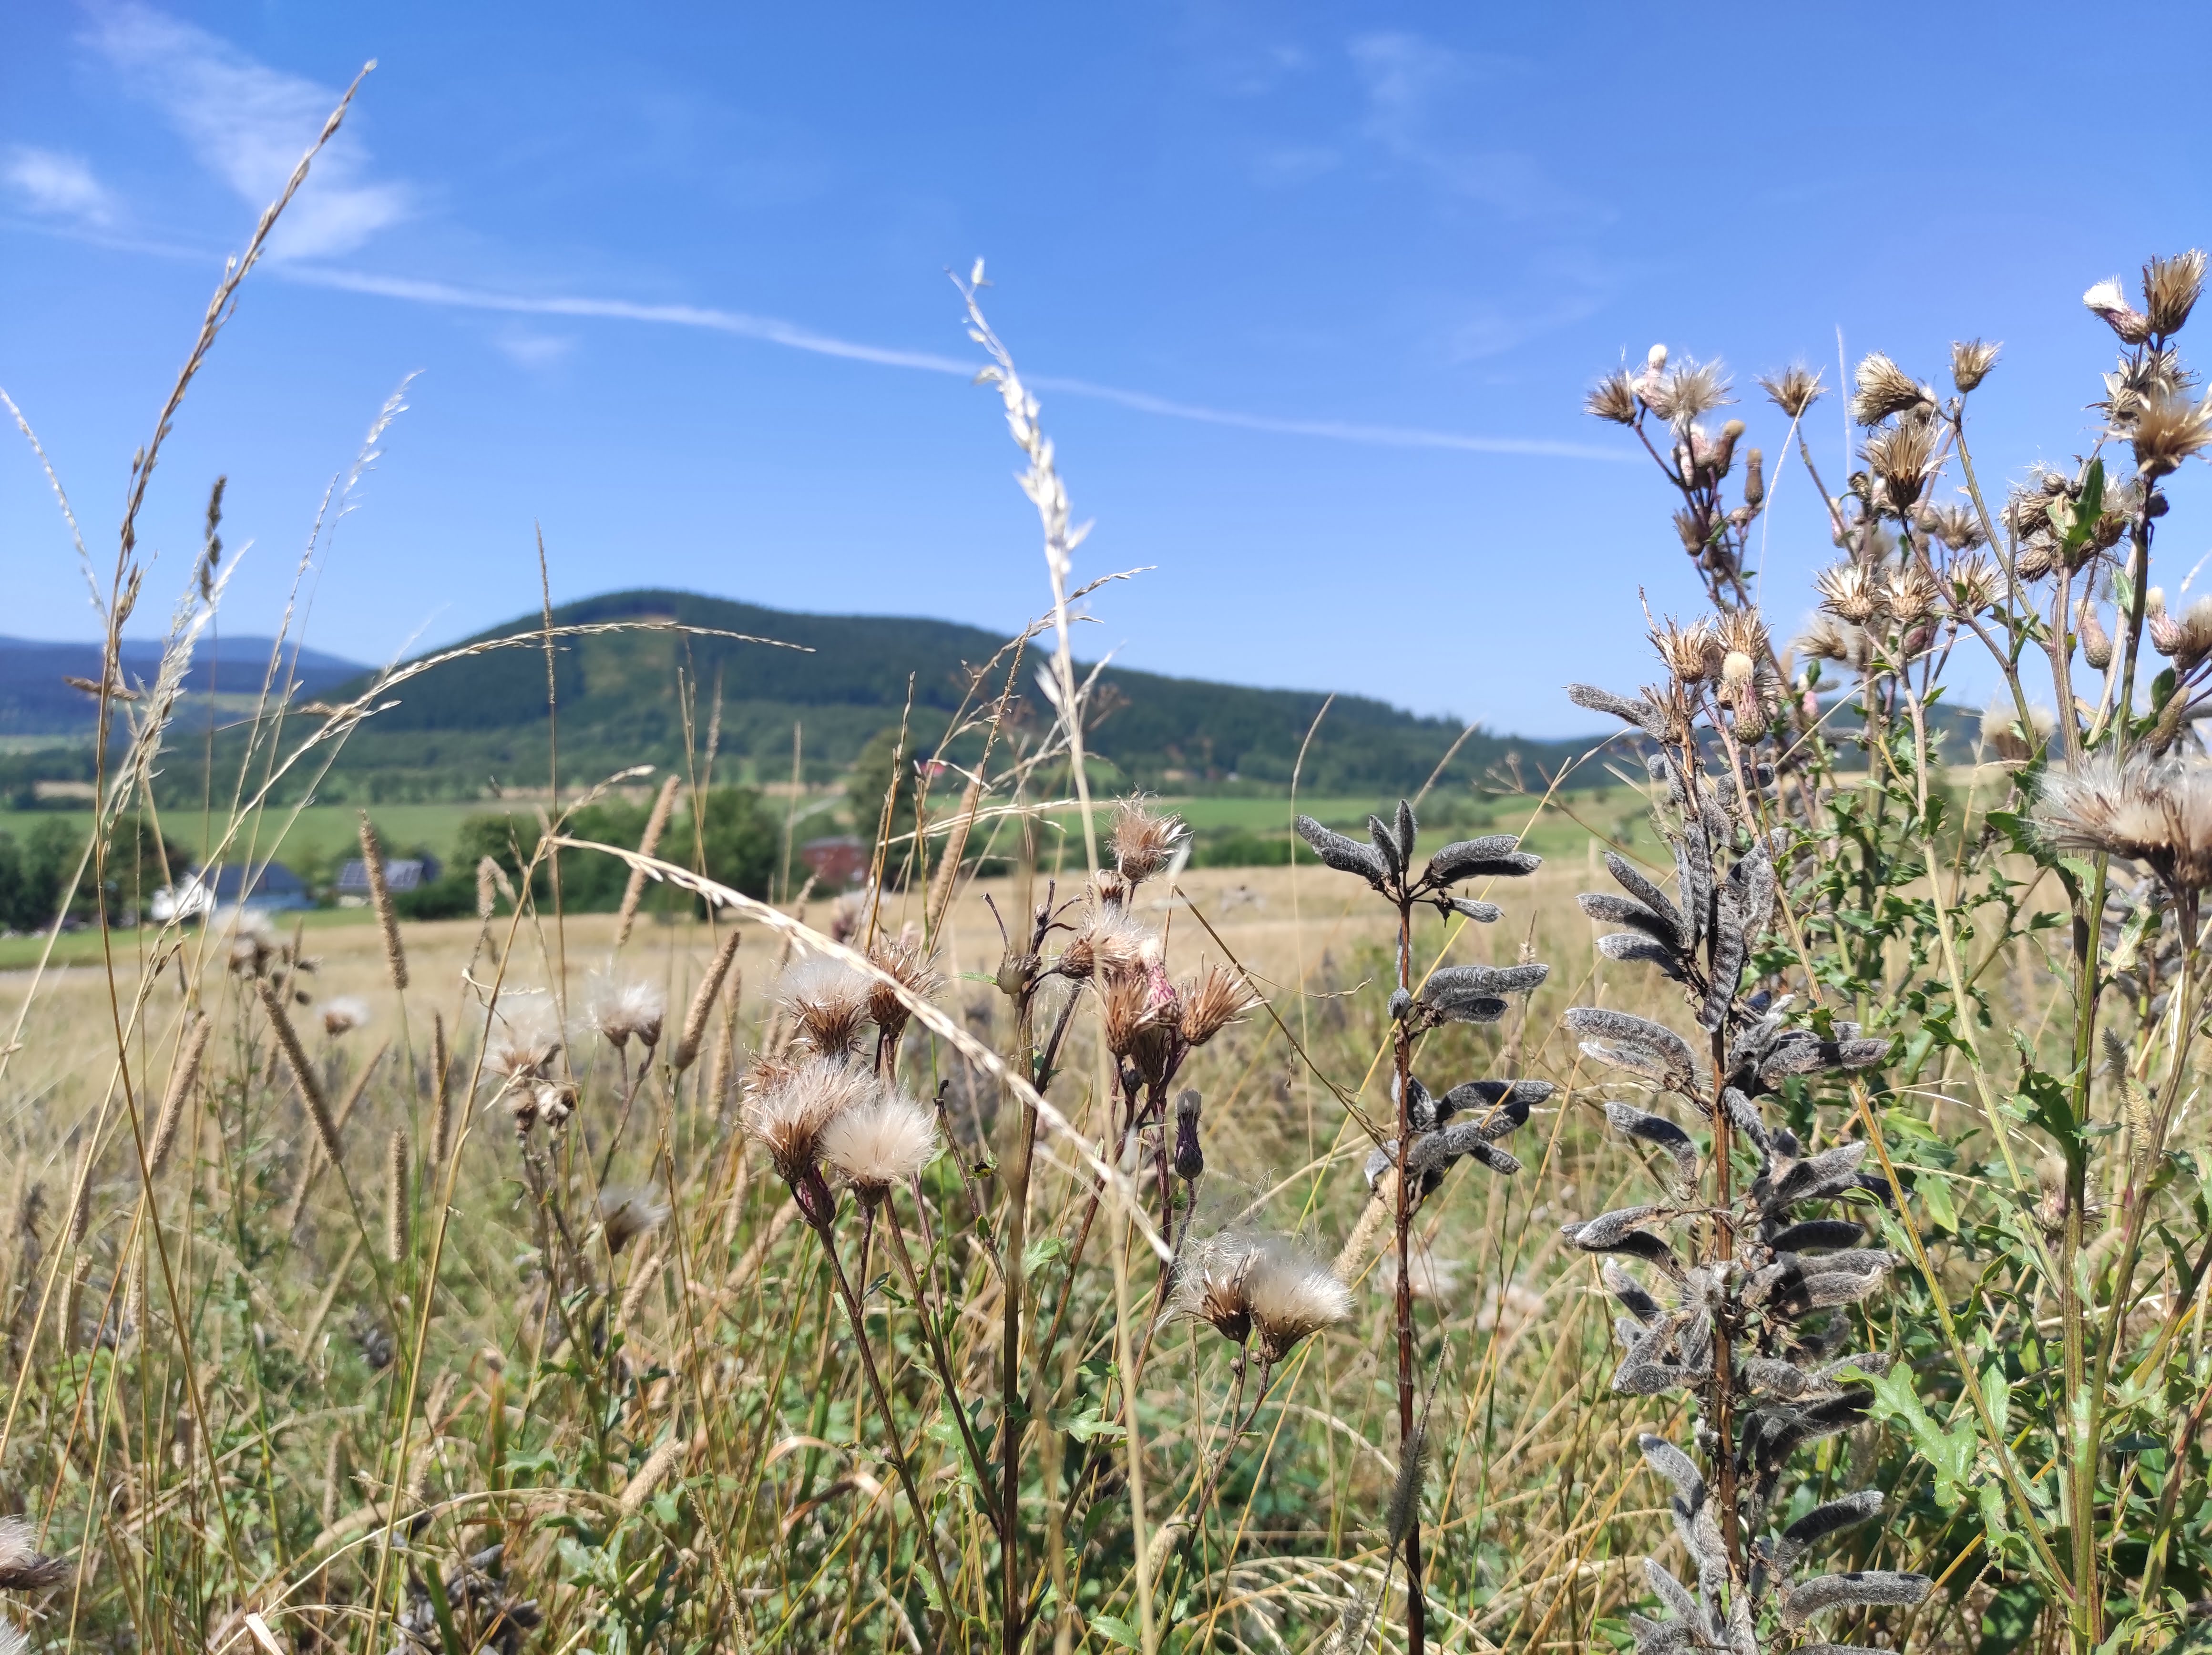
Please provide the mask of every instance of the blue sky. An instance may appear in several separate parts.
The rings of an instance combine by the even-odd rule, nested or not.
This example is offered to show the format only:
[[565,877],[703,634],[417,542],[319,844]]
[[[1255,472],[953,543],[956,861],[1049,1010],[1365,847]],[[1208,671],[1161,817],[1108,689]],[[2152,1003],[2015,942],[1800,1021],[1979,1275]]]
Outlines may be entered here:
[[[1643,613],[1696,605],[1656,475],[1578,405],[1591,379],[1656,341],[1737,369],[1753,443],[1782,434],[1751,373],[1881,347],[1939,384],[1948,340],[1977,333],[2007,342],[1974,427],[1986,481],[2085,449],[2111,336],[2077,304],[2086,285],[2205,238],[2206,134],[2191,98],[2143,94],[2143,44],[2070,8],[1276,5],[663,7],[329,5],[15,6],[0,21],[0,380],[36,427],[104,561],[126,477],[222,267],[354,70],[377,58],[343,135],[303,193],[165,449],[146,521],[151,617],[185,577],[210,481],[229,475],[228,543],[252,543],[224,614],[232,632],[276,623],[324,492],[404,376],[420,374],[307,583],[309,641],[366,659],[459,635],[535,607],[533,524],[543,524],[556,598],[659,583],[801,609],[928,614],[1011,627],[1045,601],[1044,568],[994,397],[975,386],[948,270],[988,259],[992,318],[1040,390],[1079,515],[1097,521],[1077,573],[1152,566],[1099,597],[1085,642],[1135,666],[1243,681],[1354,689],[1534,734],[1586,729],[1559,684],[1638,678]],[[1,633],[84,637],[93,624],[66,532],[27,446],[0,443]],[[1790,627],[1830,547],[1802,471],[1790,470],[1770,514],[1766,606]],[[2159,23],[2155,59],[2178,70],[2206,61],[2208,15],[2176,9]],[[2185,565],[2212,543],[2188,477],[2161,544]],[[1844,468],[1840,398],[1808,421],[1831,484]]]

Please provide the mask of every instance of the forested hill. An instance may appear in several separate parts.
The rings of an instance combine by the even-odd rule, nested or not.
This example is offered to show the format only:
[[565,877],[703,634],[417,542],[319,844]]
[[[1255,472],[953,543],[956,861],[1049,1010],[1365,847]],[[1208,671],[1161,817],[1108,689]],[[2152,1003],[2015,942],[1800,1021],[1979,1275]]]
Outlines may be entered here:
[[[720,689],[720,753],[763,779],[788,773],[797,724],[809,775],[822,779],[849,765],[869,739],[900,720],[911,680],[915,737],[925,749],[946,726],[977,669],[1003,648],[1006,638],[980,628],[934,620],[794,613],[679,591],[633,590],[557,607],[556,625],[655,618],[805,646],[799,650],[676,632],[615,633],[562,640],[556,654],[559,743],[567,774],[605,763],[672,762],[683,749],[686,718],[678,681],[693,686],[693,740],[702,747],[717,684]],[[1286,784],[1327,692],[1246,688],[1109,667],[1101,675],[1093,750],[1137,785]],[[349,743],[343,770],[489,771],[513,783],[542,773],[548,728],[545,658],[537,647],[512,647],[447,664],[398,689],[399,705],[378,715]],[[1322,791],[1381,791],[1419,786],[1462,731],[1456,721],[1417,716],[1369,698],[1338,695],[1310,742],[1301,785]],[[1533,781],[1588,743],[1516,740],[1478,731],[1462,744],[1449,773],[1462,782],[1515,763]],[[1033,658],[1015,685],[1031,728],[1048,714],[1034,685]],[[536,630],[534,614],[477,635],[485,640]],[[340,697],[367,688],[365,677],[329,692]]]

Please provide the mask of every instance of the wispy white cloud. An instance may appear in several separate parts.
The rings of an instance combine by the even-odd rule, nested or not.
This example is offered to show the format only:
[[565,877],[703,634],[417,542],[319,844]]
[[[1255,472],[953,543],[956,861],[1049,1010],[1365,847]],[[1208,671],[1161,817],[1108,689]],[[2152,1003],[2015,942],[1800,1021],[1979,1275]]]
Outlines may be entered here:
[[513,329],[496,335],[493,342],[497,349],[520,367],[541,371],[556,366],[570,354],[576,342],[573,337],[525,329]]
[[[978,362],[933,353],[884,347],[843,339],[784,319],[714,307],[570,296],[526,295],[323,265],[292,264],[280,272],[289,281],[422,304],[509,314],[629,321],[705,330],[848,361],[971,378]],[[1620,462],[1627,457],[1616,449],[1545,439],[1499,437],[1357,421],[1272,415],[1208,407],[1081,379],[1048,375],[1024,375],[1035,388],[1115,404],[1154,415],[1257,432],[1379,446]]]
[[[157,106],[185,138],[197,159],[248,205],[258,209],[278,194],[340,95],[338,90],[259,63],[214,34],[132,0],[94,7],[85,39],[115,68],[125,87]],[[331,142],[270,242],[271,258],[336,256],[356,250],[377,232],[408,217],[412,209],[412,194],[404,184],[371,179],[368,153],[354,131],[346,130]]]
[[116,203],[111,192],[96,178],[88,162],[80,156],[28,145],[9,146],[0,161],[0,176],[11,197],[21,206],[36,214],[94,227],[103,227],[114,221]]

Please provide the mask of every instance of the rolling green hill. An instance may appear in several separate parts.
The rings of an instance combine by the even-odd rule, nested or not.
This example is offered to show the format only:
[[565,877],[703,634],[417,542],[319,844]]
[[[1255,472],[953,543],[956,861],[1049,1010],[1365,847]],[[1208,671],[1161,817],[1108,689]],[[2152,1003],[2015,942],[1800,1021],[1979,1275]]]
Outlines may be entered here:
[[[662,631],[562,640],[554,664],[562,773],[574,781],[628,764],[680,762],[686,724],[679,682],[692,686],[694,743],[702,747],[717,684],[720,694],[720,753],[742,777],[766,780],[788,777],[794,725],[799,726],[808,779],[828,782],[850,765],[870,739],[898,722],[912,682],[915,747],[927,753],[945,730],[971,676],[1006,640],[980,628],[933,620],[799,614],[672,591],[612,593],[556,609],[557,625],[653,618],[803,645],[803,651]],[[356,734],[319,797],[430,797],[477,794],[491,781],[507,786],[542,785],[549,751],[545,658],[535,648],[513,648],[446,664],[397,691],[400,701]],[[1278,791],[1288,783],[1302,742],[1327,698],[1323,691],[1251,688],[1109,667],[1101,676],[1092,749],[1116,782],[1175,791]],[[1421,785],[1462,732],[1456,722],[1414,715],[1370,698],[1338,696],[1313,737],[1301,784],[1314,793],[1381,793]],[[1588,743],[1516,740],[1478,731],[1462,745],[1448,773],[1462,784],[1516,764],[1532,782]],[[1018,729],[1036,736],[1050,718],[1026,664],[1018,680]],[[478,639],[530,632],[538,618],[525,615]],[[338,697],[366,689],[366,676],[329,692]]]

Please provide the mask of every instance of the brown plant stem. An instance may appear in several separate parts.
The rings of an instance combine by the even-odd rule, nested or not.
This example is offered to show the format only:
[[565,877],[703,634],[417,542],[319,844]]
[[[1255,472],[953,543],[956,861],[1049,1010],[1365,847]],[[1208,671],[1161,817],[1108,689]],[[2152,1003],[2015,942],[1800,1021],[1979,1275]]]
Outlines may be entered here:
[[[1415,1429],[1413,1318],[1410,1264],[1410,1222],[1412,1209],[1407,1169],[1412,1130],[1410,1108],[1411,1036],[1405,1017],[1394,1023],[1394,1066],[1396,1100],[1396,1175],[1393,1215],[1397,1275],[1395,1303],[1398,1409],[1401,1453],[1407,1452]],[[1426,1646],[1426,1610],[1423,1585],[1423,1561],[1419,1517],[1416,1513],[1409,1521],[1404,1542],[1407,1571],[1407,1623],[1408,1655],[1423,1655]],[[1401,902],[1399,906],[1396,958],[1397,989],[1410,997],[1411,905]]]

